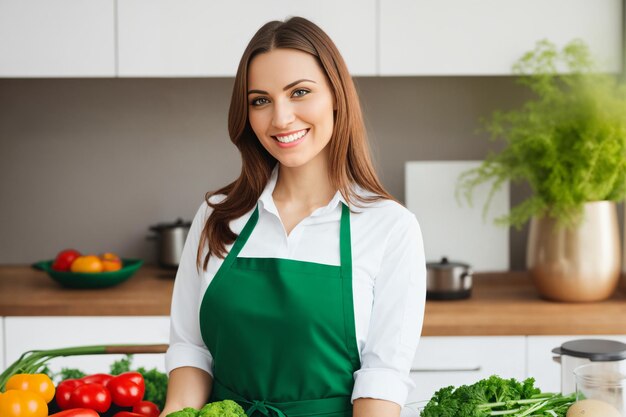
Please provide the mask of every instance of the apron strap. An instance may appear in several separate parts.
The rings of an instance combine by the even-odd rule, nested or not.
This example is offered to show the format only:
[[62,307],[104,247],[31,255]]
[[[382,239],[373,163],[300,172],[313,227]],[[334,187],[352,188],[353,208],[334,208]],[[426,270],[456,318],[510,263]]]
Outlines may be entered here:
[[326,398],[311,400],[304,400],[280,403],[261,400],[249,400],[231,390],[214,378],[211,399],[211,401],[217,401],[227,399],[232,400],[240,404],[243,408],[247,408],[246,415],[250,417],[262,416],[269,417],[288,417],[310,416],[312,410],[316,410],[315,415],[333,414],[352,411],[351,396]]
[[241,232],[223,263],[223,265],[220,269],[228,270],[236,259],[238,255],[244,246],[251,234],[253,230],[257,223],[259,215],[258,203],[254,211],[242,230]]
[[353,298],[352,277],[351,231],[350,226],[350,210],[348,206],[342,203],[342,213],[340,227],[340,251],[341,265],[340,267],[342,282],[344,314],[345,341],[353,368],[356,372],[361,366],[358,350],[355,323]]

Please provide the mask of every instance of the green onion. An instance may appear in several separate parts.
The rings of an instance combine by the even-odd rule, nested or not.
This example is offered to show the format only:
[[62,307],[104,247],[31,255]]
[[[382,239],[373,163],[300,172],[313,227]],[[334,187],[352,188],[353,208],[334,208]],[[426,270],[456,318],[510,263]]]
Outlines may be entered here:
[[25,352],[0,375],[0,392],[4,392],[6,384],[10,377],[16,374],[25,373],[31,374],[40,372],[51,358],[83,355],[104,354],[143,353],[164,353],[167,349],[167,345],[157,345],[151,344],[149,345],[99,345],[70,347],[46,350],[33,350]]

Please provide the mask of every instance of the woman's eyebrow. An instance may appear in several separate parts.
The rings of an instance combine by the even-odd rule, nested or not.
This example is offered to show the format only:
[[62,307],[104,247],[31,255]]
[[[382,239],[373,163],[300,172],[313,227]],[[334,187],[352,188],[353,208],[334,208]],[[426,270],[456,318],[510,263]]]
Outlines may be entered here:
[[[290,83],[283,88],[283,91],[287,90],[301,82],[307,81],[309,82],[316,83],[315,81],[307,79],[301,79]],[[265,91],[261,90],[249,90],[247,94],[251,94],[255,93],[262,94],[269,94]]]

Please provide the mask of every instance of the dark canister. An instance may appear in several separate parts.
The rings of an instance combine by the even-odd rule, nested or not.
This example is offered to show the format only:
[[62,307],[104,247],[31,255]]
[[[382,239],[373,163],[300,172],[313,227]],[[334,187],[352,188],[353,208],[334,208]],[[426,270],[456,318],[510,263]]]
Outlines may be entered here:
[[435,300],[447,300],[462,299],[470,297],[472,288],[472,268],[466,263],[450,261],[444,256],[440,262],[427,262],[427,298]]

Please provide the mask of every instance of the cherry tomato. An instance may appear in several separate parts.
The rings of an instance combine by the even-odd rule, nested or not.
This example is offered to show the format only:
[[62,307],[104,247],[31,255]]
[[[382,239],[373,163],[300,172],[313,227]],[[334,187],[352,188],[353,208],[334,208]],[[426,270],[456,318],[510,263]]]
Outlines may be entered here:
[[148,401],[141,401],[136,404],[132,407],[132,412],[139,414],[145,417],[157,417],[160,415],[160,411],[157,405],[152,402]]
[[111,395],[114,404],[124,407],[130,407],[142,400],[145,390],[145,383],[142,375],[137,372],[125,372],[115,377],[108,382],[107,387]]
[[73,249],[67,249],[58,253],[51,267],[53,270],[60,271],[70,271],[70,267],[74,260],[81,256],[81,253]]
[[48,407],[44,400],[40,395],[30,391],[12,389],[7,391],[0,396],[0,416],[5,417],[47,417],[48,413]]
[[90,375],[80,378],[80,379],[84,384],[97,383],[102,385],[106,387],[108,383],[113,377],[112,375],[103,373],[97,373],[99,374],[94,374]]
[[63,411],[51,415],[48,417],[100,417],[98,413],[95,410],[83,408],[75,408]]
[[59,408],[62,410],[66,410],[72,407],[70,403],[70,397],[72,392],[79,386],[84,384],[81,380],[77,379],[68,379],[59,383],[56,389],[56,394],[55,399]]
[[96,383],[91,383],[78,386],[72,392],[70,396],[70,404],[72,408],[87,408],[92,409],[100,413],[106,412],[109,408],[111,404],[111,396],[108,390],[103,385]]
[[16,374],[10,377],[6,383],[5,389],[8,390],[15,389],[33,392],[41,396],[47,404],[55,397],[55,388],[51,379],[45,374],[39,374]]

